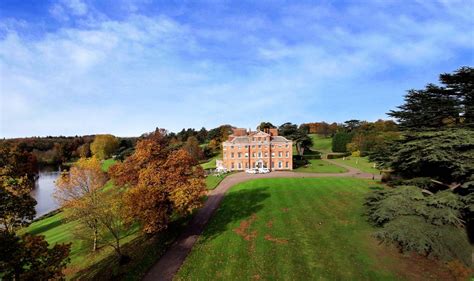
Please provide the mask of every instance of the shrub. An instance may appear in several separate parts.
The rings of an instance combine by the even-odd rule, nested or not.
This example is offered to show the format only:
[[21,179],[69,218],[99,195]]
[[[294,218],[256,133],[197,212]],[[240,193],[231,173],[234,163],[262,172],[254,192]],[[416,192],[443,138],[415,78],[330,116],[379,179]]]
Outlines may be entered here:
[[357,151],[353,151],[351,154],[351,156],[358,157],[362,156],[361,155],[361,153],[358,149]]
[[420,188],[412,186],[401,186],[390,190],[380,190],[370,193],[366,199],[366,203],[368,220],[373,224],[382,228],[374,235],[386,243],[394,243],[403,251],[412,251],[429,256],[434,256],[446,260],[458,259],[468,266],[472,264],[470,246],[464,228],[462,217],[468,206],[462,197],[448,190],[438,192],[433,195],[425,195]]

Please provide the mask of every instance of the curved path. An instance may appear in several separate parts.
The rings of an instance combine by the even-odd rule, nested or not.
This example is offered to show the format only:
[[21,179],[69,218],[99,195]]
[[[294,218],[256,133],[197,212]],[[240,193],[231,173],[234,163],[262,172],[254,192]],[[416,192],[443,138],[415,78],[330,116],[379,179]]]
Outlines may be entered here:
[[[158,280],[172,280],[200,235],[208,221],[212,216],[215,210],[217,209],[225,194],[231,187],[239,183],[258,178],[307,178],[330,177],[352,177],[366,179],[373,179],[374,175],[369,173],[365,173],[355,168],[328,160],[324,160],[333,164],[341,166],[349,170],[344,173],[306,173],[285,171],[277,172],[273,172],[266,174],[247,174],[242,172],[230,175],[223,179],[219,185],[215,189],[211,191],[204,205],[193,218],[182,234],[177,239],[168,249],[155,265],[149,270],[143,280],[147,281]],[[375,178],[379,178],[377,175]]]

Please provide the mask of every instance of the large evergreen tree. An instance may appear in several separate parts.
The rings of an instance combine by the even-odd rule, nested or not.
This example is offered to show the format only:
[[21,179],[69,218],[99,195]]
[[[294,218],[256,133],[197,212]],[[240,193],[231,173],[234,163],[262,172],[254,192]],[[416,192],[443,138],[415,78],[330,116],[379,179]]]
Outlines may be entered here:
[[440,79],[441,85],[428,84],[425,89],[417,90],[409,90],[405,98],[405,103],[397,108],[399,110],[392,110],[387,114],[397,119],[399,124],[402,129],[415,131],[432,130],[437,130],[443,127],[464,126],[473,126],[474,122],[473,104],[474,98],[474,69],[470,67],[463,67],[451,74],[444,74],[440,75]]

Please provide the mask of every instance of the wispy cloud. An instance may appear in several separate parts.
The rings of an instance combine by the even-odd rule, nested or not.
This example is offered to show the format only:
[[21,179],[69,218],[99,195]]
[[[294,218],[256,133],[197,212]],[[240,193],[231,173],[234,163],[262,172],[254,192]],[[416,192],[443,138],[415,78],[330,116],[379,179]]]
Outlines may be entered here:
[[[0,46],[1,136],[61,134],[79,134],[109,132],[119,135],[137,135],[158,126],[176,130],[182,127],[215,126],[225,122],[247,127],[266,119],[279,124],[288,121],[299,122],[317,120],[341,121],[351,118],[372,119],[384,117],[384,113],[400,102],[405,89],[420,86],[435,79],[438,73],[453,70],[458,66],[473,63],[473,19],[467,16],[474,8],[462,2],[406,4],[401,10],[396,2],[377,1],[363,6],[343,4],[313,6],[304,4],[278,8],[236,10],[226,5],[207,7],[160,7],[155,11],[143,12],[142,6],[153,7],[150,1],[122,1],[121,5],[128,12],[123,18],[115,19],[97,6],[78,0],[60,0],[49,7],[48,12],[57,22],[54,28],[32,38],[27,33],[36,26],[19,18],[2,18]],[[426,14],[414,13],[421,4]]]

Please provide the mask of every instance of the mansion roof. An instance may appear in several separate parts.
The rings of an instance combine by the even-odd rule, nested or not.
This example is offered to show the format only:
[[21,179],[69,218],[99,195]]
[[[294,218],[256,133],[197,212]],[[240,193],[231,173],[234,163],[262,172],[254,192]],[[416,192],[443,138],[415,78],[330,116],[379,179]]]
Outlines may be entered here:
[[271,136],[271,135],[261,131],[259,132],[251,132],[249,135],[245,136],[235,136],[231,135],[228,140],[223,143],[238,144],[242,144],[256,142],[254,143],[261,142],[266,142],[266,140],[259,141],[255,140],[254,142],[254,138],[260,137],[261,138],[270,138],[270,143],[283,143],[292,142],[286,138],[282,136]]

